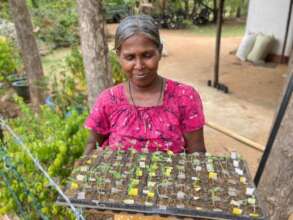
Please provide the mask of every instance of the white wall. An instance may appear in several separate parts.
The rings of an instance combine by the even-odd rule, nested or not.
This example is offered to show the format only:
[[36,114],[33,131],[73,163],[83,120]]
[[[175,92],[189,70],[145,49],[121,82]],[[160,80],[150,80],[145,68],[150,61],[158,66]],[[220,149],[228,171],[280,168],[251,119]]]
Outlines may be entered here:
[[[273,51],[274,54],[281,55],[284,41],[285,37],[286,26],[289,8],[290,0],[250,0],[249,4],[249,8],[246,27],[246,32],[252,32],[257,33],[261,32],[265,34],[273,35],[277,40],[277,42]],[[285,55],[289,55],[293,45],[293,12],[292,10],[291,21],[287,42],[287,46],[285,51]]]

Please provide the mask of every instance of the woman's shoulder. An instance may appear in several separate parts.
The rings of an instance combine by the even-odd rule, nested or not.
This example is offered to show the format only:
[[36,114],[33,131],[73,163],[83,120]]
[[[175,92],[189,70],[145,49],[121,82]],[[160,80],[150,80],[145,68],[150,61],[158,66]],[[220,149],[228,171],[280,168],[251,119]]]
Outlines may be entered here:
[[120,84],[112,86],[112,87],[107,88],[100,93],[97,97],[98,102],[99,100],[105,103],[112,102],[117,102],[117,100],[121,100],[123,96],[123,85],[121,82]]
[[198,94],[197,90],[192,86],[187,84],[175,81],[170,79],[166,79],[167,85],[167,90],[168,90],[174,94],[178,95],[187,94],[194,94],[194,93]]

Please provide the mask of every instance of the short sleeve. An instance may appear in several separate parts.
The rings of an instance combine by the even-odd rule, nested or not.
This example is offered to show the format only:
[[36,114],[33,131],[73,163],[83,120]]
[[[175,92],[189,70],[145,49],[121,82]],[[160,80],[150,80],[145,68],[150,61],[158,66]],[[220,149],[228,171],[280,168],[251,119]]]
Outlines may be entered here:
[[203,111],[203,107],[201,99],[199,95],[196,90],[192,88],[189,88],[182,92],[184,92],[185,93],[183,98],[182,98],[180,106],[181,124],[181,129],[183,133],[195,131],[203,127],[205,123],[205,119]]
[[99,95],[90,113],[85,122],[85,127],[91,130],[100,134],[105,135],[109,133],[110,127],[107,111],[107,106],[108,100],[107,95],[108,97],[106,90]]

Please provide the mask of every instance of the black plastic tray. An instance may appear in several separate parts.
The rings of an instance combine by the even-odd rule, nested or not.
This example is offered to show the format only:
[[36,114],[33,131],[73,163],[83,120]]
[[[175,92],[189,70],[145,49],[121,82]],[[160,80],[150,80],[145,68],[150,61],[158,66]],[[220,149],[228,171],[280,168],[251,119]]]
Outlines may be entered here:
[[[133,213],[138,213],[156,215],[174,216],[179,217],[203,218],[209,219],[242,220],[265,220],[268,219],[264,216],[256,218],[253,218],[249,216],[235,216],[229,213],[213,211],[194,210],[185,208],[170,208],[162,209],[155,207],[148,207],[141,205],[132,205],[102,202],[94,201],[71,199],[72,204],[77,207],[88,209],[95,209],[101,211],[105,211],[105,210],[126,212]],[[68,205],[65,200],[60,197],[59,196],[56,203],[60,205]]]

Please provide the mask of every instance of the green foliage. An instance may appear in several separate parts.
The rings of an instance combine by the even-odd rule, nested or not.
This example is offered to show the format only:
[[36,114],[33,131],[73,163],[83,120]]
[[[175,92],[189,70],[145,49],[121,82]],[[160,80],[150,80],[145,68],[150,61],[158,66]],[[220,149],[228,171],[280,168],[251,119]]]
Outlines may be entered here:
[[15,71],[17,66],[16,54],[15,53],[14,48],[9,40],[5,38],[0,36],[0,81],[7,81],[7,77]]
[[69,56],[68,55],[65,59],[67,65],[74,77],[78,79],[82,86],[86,86],[85,73],[83,62],[83,59],[78,47],[73,47]]
[[134,6],[136,1],[138,0],[104,0],[103,3],[103,4],[116,5],[126,5],[130,7]]
[[[86,83],[85,78],[84,66],[82,56],[78,48],[77,47],[73,47],[70,55],[66,57],[66,63],[70,70],[73,76],[80,82],[83,87]],[[115,85],[120,83],[126,79],[125,74],[124,76],[123,71],[117,57],[116,53],[110,50],[109,55],[109,61],[111,66],[112,76],[113,82]]]
[[109,59],[111,66],[112,76],[113,82],[115,85],[120,83],[127,79],[126,78],[124,74],[121,66],[118,60],[118,58],[115,52],[111,51],[110,51],[109,55],[110,61]]
[[[64,186],[66,178],[70,174],[74,162],[76,158],[80,157],[83,151],[88,133],[83,127],[84,121],[88,112],[84,111],[81,115],[75,109],[70,109],[70,113],[65,116],[53,110],[47,106],[41,106],[40,114],[34,114],[29,107],[20,100],[17,100],[22,112],[21,116],[15,119],[10,120],[9,123],[16,133],[21,136],[22,140],[41,164],[55,180],[59,185]],[[44,215],[49,216],[49,219],[63,218],[68,219],[73,219],[72,214],[67,208],[58,207],[55,204],[57,193],[54,188],[50,185],[48,181],[35,167],[32,161],[8,133],[5,133],[5,140],[7,143],[8,154],[12,158],[17,170],[23,178],[32,194],[38,199],[38,203],[42,205],[42,211]],[[31,198],[25,195],[23,185],[16,180],[11,182],[11,187],[15,191],[23,206],[29,215],[29,219],[36,219],[36,212],[33,208],[33,202]],[[0,215],[6,213],[15,213],[17,206],[8,189],[5,185],[1,184],[0,191]],[[0,169],[5,170],[3,166],[2,158],[0,158]],[[8,177],[12,175],[10,172],[7,172]]]
[[47,89],[49,94],[52,98],[53,103],[52,105],[54,109],[58,112],[63,113],[67,112],[69,107],[73,106],[80,111],[82,111],[87,107],[86,89],[80,85],[79,79],[72,74],[67,72],[67,67],[58,65],[58,71],[53,71],[47,79],[49,83],[47,85]]
[[[223,24],[222,37],[236,37],[243,36],[243,35],[245,31],[245,24],[243,23],[229,23],[227,22]],[[216,35],[217,26],[212,24],[211,25],[201,26],[188,26],[195,35],[204,36],[215,37]]]
[[42,0],[38,1],[37,8],[35,4],[31,4],[32,19],[35,27],[39,27],[37,34],[38,38],[47,43],[52,44],[54,48],[69,46],[75,44],[79,41],[78,32],[78,19],[76,9],[76,1],[69,0],[65,0],[61,1],[56,0],[48,1]]
[[9,7],[8,0],[1,0],[0,7],[0,18],[7,20],[11,20],[11,18],[9,12]]

